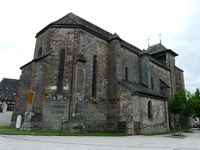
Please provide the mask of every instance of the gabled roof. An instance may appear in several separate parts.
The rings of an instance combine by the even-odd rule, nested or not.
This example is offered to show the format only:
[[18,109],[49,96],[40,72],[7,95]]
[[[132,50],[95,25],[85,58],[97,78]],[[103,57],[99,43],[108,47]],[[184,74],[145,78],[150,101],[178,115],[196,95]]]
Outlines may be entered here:
[[175,56],[177,56],[179,55],[170,49],[167,49],[165,46],[160,43],[157,44],[153,45],[148,48],[145,52],[150,54],[151,55],[158,54],[159,53],[168,52]]
[[17,79],[3,78],[1,82],[0,83],[0,88],[8,86],[15,88],[19,85],[18,84],[19,80]]
[[109,39],[112,35],[112,34],[97,26],[76,15],[74,13],[70,13],[66,15],[60,19],[58,19],[58,20],[51,23],[44,28],[36,34],[36,37],[40,35],[42,33],[49,28],[53,27],[57,28],[62,27],[69,27],[76,28],[74,27],[78,28],[80,27],[81,28],[88,29],[94,32],[101,34],[104,38]]
[[51,54],[49,53],[45,55],[38,58],[36,58],[32,60],[19,68],[22,69],[27,66],[33,63],[34,62],[36,62],[42,60]]
[[148,88],[148,87],[141,85],[143,84],[138,83],[134,83],[129,81],[124,80],[121,82],[119,82],[119,84],[127,89],[129,89],[131,91],[132,95],[144,95],[144,96],[156,98],[165,100],[166,97],[162,95],[161,94],[156,92],[151,89]]
[[[112,39],[116,37],[116,35],[109,32],[99,27],[76,15],[72,13],[70,13],[68,14],[60,19],[59,19],[56,21],[51,23],[44,28],[36,34],[36,38],[37,37],[48,29],[51,28],[80,28],[93,34],[94,34],[99,37],[107,41],[111,41]],[[140,49],[133,45],[123,40],[118,36],[119,42],[120,40],[121,45],[139,54],[143,52]]]
[[180,70],[178,71],[184,72],[182,69],[176,66],[175,65],[175,69]]

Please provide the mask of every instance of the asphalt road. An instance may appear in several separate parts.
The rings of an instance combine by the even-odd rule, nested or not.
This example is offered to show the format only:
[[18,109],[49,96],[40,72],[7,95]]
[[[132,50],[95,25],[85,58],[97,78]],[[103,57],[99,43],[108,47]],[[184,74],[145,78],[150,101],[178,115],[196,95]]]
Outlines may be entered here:
[[183,138],[175,138],[168,135],[144,136],[135,136],[115,137],[111,137],[79,136],[28,136],[0,135],[0,150],[200,150],[200,130],[194,130],[194,133],[183,133],[187,136]]

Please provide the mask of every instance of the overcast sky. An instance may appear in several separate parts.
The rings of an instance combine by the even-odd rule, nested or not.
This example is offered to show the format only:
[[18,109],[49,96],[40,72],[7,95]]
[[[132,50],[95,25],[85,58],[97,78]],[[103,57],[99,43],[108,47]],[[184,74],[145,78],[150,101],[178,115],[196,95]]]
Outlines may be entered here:
[[186,89],[191,90],[200,87],[200,38],[200,33],[199,29],[200,25],[200,1],[198,0],[97,0],[31,0],[2,0],[0,4],[0,79],[5,77],[18,79],[21,73],[19,67],[32,60],[35,43],[35,35],[38,31],[51,22],[56,20],[62,17],[68,13],[72,12],[112,33],[117,33],[120,37],[138,47],[141,49],[147,49],[147,39],[150,38],[150,45],[154,44],[159,42],[159,33],[162,33],[162,42],[166,47],[176,51],[179,55],[176,60],[176,64],[184,70]]

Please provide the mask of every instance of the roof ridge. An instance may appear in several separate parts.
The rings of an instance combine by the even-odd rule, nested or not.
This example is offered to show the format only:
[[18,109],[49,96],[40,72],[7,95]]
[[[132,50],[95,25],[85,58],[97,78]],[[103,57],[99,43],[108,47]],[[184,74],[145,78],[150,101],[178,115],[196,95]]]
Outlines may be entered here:
[[61,20],[67,17],[67,16],[74,15],[76,15],[71,12],[67,14],[60,18],[55,21],[52,22],[51,24],[52,24]]
[[[55,25],[59,24],[57,25],[62,24],[60,25],[64,24],[68,24],[69,23],[65,22],[66,20],[69,21],[70,24],[76,24],[74,25],[78,24],[88,27],[92,26],[92,28],[96,28],[102,31],[110,36],[113,35],[113,34],[98,26],[92,23],[77,15],[71,12],[71,13],[68,14],[64,16],[56,21],[52,22],[52,24],[57,24]],[[63,20],[63,24],[62,22]],[[72,20],[69,20],[70,19]]]
[[158,44],[154,44],[148,47],[147,50],[150,49],[155,48],[153,47],[158,47],[158,46],[163,48],[166,49],[168,49],[161,43],[156,43]]
[[3,77],[1,81],[6,80],[13,80],[18,81],[19,79],[7,78]]
[[[108,41],[114,36],[116,36],[116,35],[111,33],[96,25],[88,21],[83,18],[78,16],[75,14],[71,12],[70,13],[55,21],[51,23],[45,27],[36,34],[36,38],[37,37],[48,29],[52,27],[59,28],[63,27],[64,28],[70,27],[75,28],[80,28],[84,30],[88,31],[94,34],[95,34],[101,38]],[[138,52],[142,52],[142,50],[130,43],[120,38],[121,44],[129,49],[135,49],[137,53]]]

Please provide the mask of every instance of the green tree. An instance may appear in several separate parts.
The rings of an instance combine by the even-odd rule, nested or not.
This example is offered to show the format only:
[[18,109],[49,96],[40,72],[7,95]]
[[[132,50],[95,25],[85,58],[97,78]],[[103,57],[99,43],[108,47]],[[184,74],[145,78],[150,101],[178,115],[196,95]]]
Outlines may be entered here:
[[180,114],[182,111],[183,113],[184,107],[185,109],[186,95],[184,91],[179,91],[181,92],[177,92],[174,97],[170,100],[169,107],[170,112],[174,114]]
[[192,116],[200,118],[200,93],[199,89],[196,89],[195,93],[192,95],[190,99],[191,99],[192,103],[193,114],[195,114]]
[[184,102],[184,106],[183,113],[182,111],[183,116],[189,117],[193,115],[193,105],[192,98],[191,100],[192,94],[190,92],[186,91],[185,94],[185,98],[183,104]]
[[200,90],[197,88],[195,92],[195,96],[200,97]]
[[[174,125],[176,129],[177,127],[184,128],[188,128],[190,126],[189,121],[189,117],[192,116],[193,112],[192,105],[193,107],[193,104],[191,98],[191,94],[188,92],[184,91],[180,91],[175,94],[175,95],[171,100],[169,104],[169,111],[175,115],[173,115]],[[176,119],[179,118],[178,120]]]

